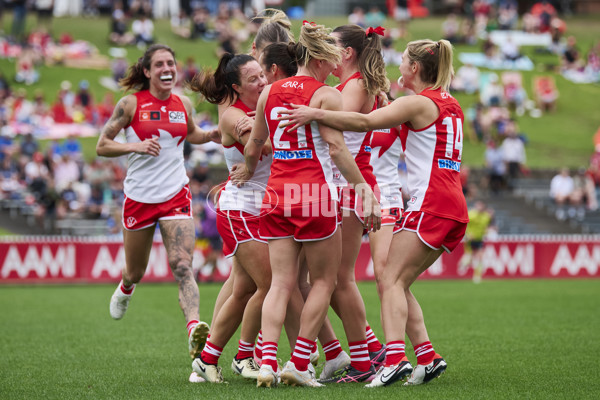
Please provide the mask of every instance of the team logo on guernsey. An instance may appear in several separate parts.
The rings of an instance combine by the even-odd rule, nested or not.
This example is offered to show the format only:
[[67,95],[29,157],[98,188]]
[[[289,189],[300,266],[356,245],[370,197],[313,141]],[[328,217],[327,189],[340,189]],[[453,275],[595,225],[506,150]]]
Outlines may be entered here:
[[139,115],[140,115],[140,121],[157,121],[161,120],[161,116],[159,111],[141,111]]
[[312,159],[313,155],[312,150],[296,150],[294,151],[275,151],[273,155],[273,159],[283,160],[300,159]]
[[150,102],[148,103],[146,103],[140,106],[141,108],[145,108],[152,105],[154,103]]
[[169,122],[172,123],[186,123],[185,114],[184,112],[178,111],[170,111],[168,112],[169,118]]

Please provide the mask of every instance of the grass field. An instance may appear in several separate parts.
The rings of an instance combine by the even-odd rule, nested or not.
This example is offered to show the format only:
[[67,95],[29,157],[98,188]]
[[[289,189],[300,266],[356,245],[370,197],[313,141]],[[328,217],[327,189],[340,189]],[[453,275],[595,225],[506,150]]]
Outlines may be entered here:
[[[191,384],[187,382],[190,371],[184,321],[177,303],[177,290],[174,284],[140,284],[126,316],[122,321],[113,321],[108,314],[108,302],[114,286],[104,285],[78,286],[25,286],[3,287],[0,293],[0,399],[80,399],[84,398],[203,399],[354,399],[387,398],[452,399],[523,398],[534,399],[597,398],[600,388],[598,380],[600,345],[597,334],[600,330],[600,280],[497,280],[475,285],[467,281],[428,281],[415,283],[414,292],[423,307],[432,343],[450,364],[445,375],[425,386],[407,388],[399,385],[381,389],[366,390],[361,384],[331,385],[318,389],[289,388],[257,389],[254,383],[233,375],[229,366],[237,347],[238,334],[226,347],[221,360],[227,385]],[[360,287],[367,305],[368,318],[379,338],[384,339],[378,320],[378,305],[374,283],[361,283]],[[209,321],[219,284],[201,285],[201,318]],[[278,356],[287,361],[290,350],[283,336]],[[333,317],[336,332],[343,338],[339,321]],[[407,345],[409,359],[415,360],[411,347]]]
[[[600,96],[600,84],[581,85],[569,82],[556,73],[546,70],[547,66],[558,66],[558,57],[535,53],[533,48],[522,48],[523,52],[531,57],[538,66],[534,71],[527,71],[523,73],[525,87],[531,97],[533,76],[548,74],[555,76],[560,95],[557,106],[557,112],[537,119],[526,116],[518,118],[520,129],[530,138],[527,148],[528,166],[534,168],[557,168],[563,165],[573,167],[586,166],[593,151],[592,137],[600,125],[600,115],[597,111],[597,100]],[[175,49],[180,62],[191,56],[201,66],[216,66],[217,62],[214,51],[216,46],[214,42],[192,41],[179,38],[171,32],[168,20],[155,21],[155,33],[158,42],[169,44]],[[75,84],[82,79],[90,80],[92,92],[99,98],[106,91],[98,83],[99,77],[111,75],[108,70],[87,70],[54,66],[41,68],[42,79],[36,87],[43,89],[48,101],[53,101],[60,82],[67,78]],[[54,36],[68,31],[76,38],[84,38],[97,46],[101,54],[107,54],[110,45],[107,40],[109,22],[107,18],[54,18]],[[576,35],[581,51],[586,54],[590,47],[600,36],[600,26],[597,15],[579,15],[567,19],[568,35]],[[440,39],[442,16],[412,21],[409,29],[412,38],[423,38]],[[466,140],[463,155],[463,162],[472,167],[483,167],[484,144]],[[314,21],[333,27],[347,23],[346,17],[314,17]],[[86,159],[94,158],[96,138],[86,138],[82,140]],[[457,97],[464,109],[474,105],[477,100],[476,96],[458,94]],[[14,63],[0,59],[0,70],[10,78],[14,73]],[[134,47],[128,49],[128,60],[133,63],[142,53]],[[397,67],[388,67],[389,80],[395,80],[400,76]],[[459,45],[456,49],[456,53],[463,51],[479,51],[480,47]],[[4,25],[8,30],[11,23],[11,14],[5,12]],[[394,45],[399,51],[404,49],[406,41],[399,40]],[[213,106],[200,103],[197,108],[213,110]],[[35,18],[28,18],[28,29],[35,25]],[[293,21],[293,29],[298,32],[300,21]],[[243,49],[249,49],[249,43],[245,43]],[[28,87],[29,93],[33,92],[34,87]],[[394,24],[389,21],[386,26],[390,27]],[[466,135],[471,128],[465,127]],[[456,69],[460,65],[457,60],[455,64]]]

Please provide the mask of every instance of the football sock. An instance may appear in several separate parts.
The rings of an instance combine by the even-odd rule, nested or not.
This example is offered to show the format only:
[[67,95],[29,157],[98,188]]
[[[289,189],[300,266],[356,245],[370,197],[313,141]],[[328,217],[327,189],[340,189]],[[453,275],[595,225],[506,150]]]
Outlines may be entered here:
[[239,340],[238,351],[236,357],[239,361],[246,358],[253,357],[254,347],[253,343],[248,343],[241,340]]
[[406,357],[405,352],[405,341],[391,341],[386,344],[386,353],[385,366],[391,366],[400,363],[402,359]]
[[371,366],[371,362],[369,357],[369,353],[368,349],[367,340],[360,340],[362,341],[350,342],[349,345],[351,362],[351,366],[357,370],[363,372],[365,372],[369,370]]
[[121,279],[120,285],[120,289],[123,294],[130,295],[133,293],[135,286],[135,284],[128,286],[125,285]]
[[329,361],[335,359],[342,351],[342,349],[339,340],[336,339],[331,341],[324,345],[323,346],[323,350],[325,354],[326,360],[327,361]]
[[415,346],[414,347],[414,351],[417,358],[417,363],[420,365],[426,365],[432,362],[435,356],[435,352],[432,345],[430,341],[427,341]]
[[263,330],[259,331],[254,352],[255,355],[257,359],[262,360],[263,353],[262,352],[263,345],[262,338],[262,331]]
[[305,371],[307,370],[310,358],[310,355],[314,346],[316,345],[316,341],[312,341],[298,336],[293,353],[291,359],[295,366],[298,371]]
[[368,347],[368,351],[371,352],[376,352],[380,351],[383,346],[378,340],[376,336],[373,331],[369,325],[367,325],[366,330],[366,334]]
[[270,365],[275,373],[278,369],[277,358],[276,359],[278,343],[273,342],[263,342],[262,353],[262,365]]
[[208,364],[217,365],[223,349],[215,345],[209,341],[207,341],[205,346],[201,354],[201,358],[204,363]]
[[191,333],[194,328],[199,322],[198,320],[190,320],[187,324],[186,329],[187,327],[188,337],[189,338],[191,334]]

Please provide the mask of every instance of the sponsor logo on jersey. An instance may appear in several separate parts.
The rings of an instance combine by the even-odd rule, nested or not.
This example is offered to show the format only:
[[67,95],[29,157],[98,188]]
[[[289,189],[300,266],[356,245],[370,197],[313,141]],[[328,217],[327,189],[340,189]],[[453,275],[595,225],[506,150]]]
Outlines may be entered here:
[[391,129],[376,129],[371,132],[376,133],[374,132],[382,133],[390,133],[391,131]]
[[166,106],[161,106],[160,110],[162,111],[160,112],[166,112],[167,110],[166,111]]
[[372,152],[372,150],[371,146],[366,145],[364,148],[364,151],[368,153]]
[[303,141],[299,142],[298,143],[298,147],[301,148],[306,148],[307,146],[307,142]]
[[141,111],[140,114],[140,121],[157,121],[161,120],[161,116],[159,111]]
[[283,84],[282,85],[283,88],[290,88],[299,89],[303,89],[303,83],[299,83],[298,81],[288,81]]
[[146,103],[140,106],[141,108],[145,108],[152,105],[154,103],[150,102],[148,103]]
[[170,111],[168,112],[169,118],[169,122],[172,123],[186,123],[185,114],[184,112],[178,111]]
[[294,151],[275,151],[273,155],[274,159],[282,160],[299,159],[312,159],[313,155],[312,150],[296,150]]
[[460,170],[460,162],[455,161],[446,159],[439,159],[438,162],[438,167],[441,169],[448,169],[453,170],[459,172]]

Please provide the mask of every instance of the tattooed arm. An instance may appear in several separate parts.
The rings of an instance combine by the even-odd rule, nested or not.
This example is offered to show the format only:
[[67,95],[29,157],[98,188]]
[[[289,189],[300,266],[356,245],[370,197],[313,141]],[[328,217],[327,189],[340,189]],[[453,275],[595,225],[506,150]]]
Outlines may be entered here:
[[137,98],[133,95],[127,95],[118,102],[112,115],[103,128],[100,134],[96,149],[97,155],[107,157],[116,157],[134,152],[156,156],[159,154],[161,148],[157,137],[140,142],[134,143],[120,143],[113,140],[121,130],[130,124],[133,118],[137,103]]

